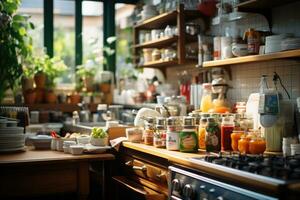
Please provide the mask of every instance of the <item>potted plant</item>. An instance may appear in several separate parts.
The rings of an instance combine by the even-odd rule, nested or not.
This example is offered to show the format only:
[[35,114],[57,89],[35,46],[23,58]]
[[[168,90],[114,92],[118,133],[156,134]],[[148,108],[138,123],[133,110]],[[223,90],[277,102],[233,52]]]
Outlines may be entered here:
[[36,87],[36,88],[41,89],[45,89],[46,83],[46,79],[45,66],[44,68],[45,61],[44,57],[38,57],[34,58],[34,68],[35,72],[34,75],[34,79]]
[[93,90],[93,86],[94,78],[96,71],[96,66],[93,60],[88,60],[85,65],[83,65],[77,66],[76,75],[78,79],[83,82],[84,89],[88,92],[92,92]]
[[23,16],[15,13],[20,5],[21,0],[1,0],[0,3],[0,67],[0,78],[1,82],[0,87],[0,103],[5,96],[6,90],[14,88],[20,80],[22,73],[22,63],[27,57],[31,55],[32,51],[32,41],[30,37],[27,33],[28,29],[33,29],[34,25],[28,21],[28,17]]
[[34,104],[36,101],[36,91],[33,89],[28,89],[24,92],[23,96],[24,94],[24,98],[25,104]]
[[92,130],[91,136],[90,143],[95,146],[107,146],[108,144],[108,134],[104,129],[100,128],[94,127]]
[[22,89],[23,95],[27,90],[32,89],[30,90],[34,89],[34,78],[33,80],[34,73],[34,69],[32,60],[33,60],[32,58],[28,58],[24,63],[23,68],[23,74],[21,80]]

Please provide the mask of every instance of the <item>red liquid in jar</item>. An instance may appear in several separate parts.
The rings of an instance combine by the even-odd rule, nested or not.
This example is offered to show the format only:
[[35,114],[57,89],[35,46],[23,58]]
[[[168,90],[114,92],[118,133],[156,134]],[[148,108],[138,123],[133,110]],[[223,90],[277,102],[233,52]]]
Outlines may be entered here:
[[232,150],[231,143],[231,134],[233,131],[234,127],[232,126],[221,126],[221,148],[223,151],[230,150],[230,151]]

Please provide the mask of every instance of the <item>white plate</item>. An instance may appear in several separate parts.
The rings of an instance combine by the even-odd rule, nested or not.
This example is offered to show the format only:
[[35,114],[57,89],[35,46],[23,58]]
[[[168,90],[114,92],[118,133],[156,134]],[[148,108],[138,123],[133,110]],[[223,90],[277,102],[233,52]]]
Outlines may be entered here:
[[0,135],[5,134],[20,134],[22,133],[23,135],[24,128],[20,127],[7,127],[5,128],[0,128]]

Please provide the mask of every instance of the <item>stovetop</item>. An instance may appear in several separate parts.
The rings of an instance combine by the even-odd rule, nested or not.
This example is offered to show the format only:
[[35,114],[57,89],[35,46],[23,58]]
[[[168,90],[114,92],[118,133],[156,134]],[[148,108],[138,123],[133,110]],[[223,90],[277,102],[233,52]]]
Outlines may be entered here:
[[241,171],[245,171],[254,174],[285,181],[289,181],[300,180],[300,155],[288,157],[270,155],[266,156],[260,155],[252,155],[230,154],[221,154],[217,155],[208,155],[204,158],[192,158],[197,160],[211,163],[219,166],[219,165],[235,169]]

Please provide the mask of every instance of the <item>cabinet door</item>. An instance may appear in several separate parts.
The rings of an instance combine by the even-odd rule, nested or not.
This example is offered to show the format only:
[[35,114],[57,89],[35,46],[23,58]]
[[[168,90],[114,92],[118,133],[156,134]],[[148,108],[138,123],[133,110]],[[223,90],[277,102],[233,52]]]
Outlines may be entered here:
[[130,180],[123,176],[112,177],[113,180],[114,188],[113,194],[114,196],[114,200],[142,200],[165,200],[168,198],[163,194],[161,194],[147,187]]

